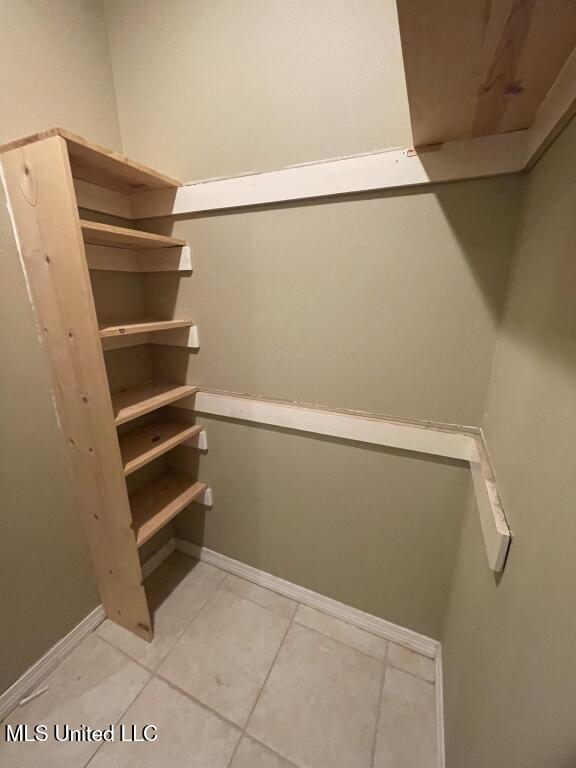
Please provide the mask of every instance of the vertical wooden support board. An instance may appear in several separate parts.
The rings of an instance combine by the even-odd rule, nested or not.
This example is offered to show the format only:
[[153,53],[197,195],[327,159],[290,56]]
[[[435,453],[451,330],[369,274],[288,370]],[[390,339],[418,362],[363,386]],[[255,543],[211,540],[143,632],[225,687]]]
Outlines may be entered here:
[[145,639],[151,639],[151,624],[138,555],[116,431],[74,190],[66,142],[58,135],[5,152],[1,157],[3,177],[21,257],[43,345],[50,360],[55,401],[61,429],[67,442],[76,491],[105,610],[109,618]]

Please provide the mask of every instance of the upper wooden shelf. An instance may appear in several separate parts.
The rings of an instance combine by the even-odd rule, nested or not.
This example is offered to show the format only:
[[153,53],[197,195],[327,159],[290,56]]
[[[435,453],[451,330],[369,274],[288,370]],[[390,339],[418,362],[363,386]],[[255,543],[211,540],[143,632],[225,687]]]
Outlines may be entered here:
[[398,0],[397,5],[414,145],[419,146],[441,143],[447,141],[514,131],[530,127],[538,109],[576,45],[576,4],[567,0],[501,0],[495,3],[484,0],[435,0]]
[[203,495],[208,487],[205,483],[192,481],[188,477],[180,475],[165,475],[130,495],[130,503],[137,546],[141,546],[152,536],[189,504]]
[[191,385],[180,385],[161,383],[149,383],[142,386],[125,390],[121,390],[111,393],[112,402],[116,425],[122,424],[197,392],[198,388]]
[[8,143],[0,147],[0,154],[54,136],[60,136],[66,141],[73,177],[81,180],[127,193],[181,187],[180,182],[97,144],[90,142],[79,136],[58,126]]
[[188,320],[166,320],[162,321],[156,320],[142,320],[140,321],[131,321],[124,323],[104,323],[99,325],[99,334],[101,338],[106,338],[119,336],[136,334],[175,329],[191,327],[194,321]]
[[123,248],[152,249],[175,247],[182,247],[187,245],[185,240],[157,234],[80,219],[80,223],[85,243]]

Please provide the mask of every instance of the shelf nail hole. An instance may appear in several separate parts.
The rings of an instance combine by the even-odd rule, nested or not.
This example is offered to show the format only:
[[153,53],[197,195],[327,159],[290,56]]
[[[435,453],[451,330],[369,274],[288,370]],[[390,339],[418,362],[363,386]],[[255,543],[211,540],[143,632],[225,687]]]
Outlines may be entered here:
[[93,514],[93,518],[96,520],[99,520],[99,516],[97,514]]
[[86,395],[82,395],[82,398],[81,398],[84,403],[88,403],[88,397]]
[[76,445],[74,440],[75,439],[71,438],[69,440],[71,446],[75,446]]

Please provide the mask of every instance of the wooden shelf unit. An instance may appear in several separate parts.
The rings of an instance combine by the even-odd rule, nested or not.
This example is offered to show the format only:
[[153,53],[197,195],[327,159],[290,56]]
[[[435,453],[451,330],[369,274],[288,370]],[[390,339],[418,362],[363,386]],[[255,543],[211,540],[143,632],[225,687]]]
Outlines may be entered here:
[[81,513],[105,611],[108,617],[142,638],[151,641],[153,630],[137,548],[190,503],[212,498],[207,485],[184,475],[165,475],[129,496],[125,477],[168,453],[171,449],[201,434],[201,428],[160,412],[153,420],[118,435],[118,426],[196,393],[197,387],[184,383],[143,382],[138,387],[110,392],[102,343],[125,335],[167,333],[192,327],[192,320],[148,319],[123,323],[99,323],[90,278],[91,258],[97,263],[96,269],[136,271],[190,270],[188,245],[183,239],[80,219],[81,207],[131,219],[131,196],[144,191],[176,189],[181,183],[57,127],[0,147],[0,159],[8,202],[42,342],[50,362],[55,401],[62,431],[66,440]]

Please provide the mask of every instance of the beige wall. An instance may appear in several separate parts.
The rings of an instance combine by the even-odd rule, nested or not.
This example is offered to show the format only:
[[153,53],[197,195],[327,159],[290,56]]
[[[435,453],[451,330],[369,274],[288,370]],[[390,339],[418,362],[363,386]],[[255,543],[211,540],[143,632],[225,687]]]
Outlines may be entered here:
[[114,149],[121,148],[107,37],[101,5],[98,0],[20,0],[2,3],[2,22],[0,26],[0,48],[3,64],[0,68],[0,92],[2,100],[2,120],[0,124],[0,143],[54,126],[62,126]]
[[486,567],[477,516],[471,507],[464,527],[444,641],[448,768],[569,768],[576,759],[574,708],[576,697],[576,667],[574,660],[576,617],[574,606],[576,519],[576,469],[574,455],[576,428],[576,231],[574,224],[574,200],[576,196],[576,123],[572,123],[530,176],[513,281],[502,335],[498,347],[488,400],[486,428],[503,502],[515,538],[502,580],[495,580]]
[[[521,182],[510,178],[442,186],[329,202],[212,215],[177,222],[173,230],[193,243],[196,270],[192,279],[160,274],[145,279],[145,300],[151,314],[191,316],[200,324],[200,354],[154,348],[156,373],[220,389],[397,415],[476,424],[481,416],[509,268]],[[172,0],[162,3],[110,0],[105,3],[125,151],[185,179],[260,170],[411,142],[395,5],[391,0],[310,3],[252,0],[246,3]],[[467,482],[463,468],[424,459],[332,444],[251,427],[210,422],[210,454],[200,462],[200,473],[214,484],[217,504],[203,523],[197,510],[186,511],[179,521],[179,532],[229,555],[431,635],[439,636]],[[336,463],[342,477],[330,483]]]
[[[184,512],[176,520],[176,534],[285,579],[429,636],[440,637],[458,534],[458,522],[468,483],[468,470],[463,464],[393,451],[211,419],[201,419],[208,432],[210,449],[200,461],[201,475],[215,490],[215,506],[210,512]],[[183,448],[182,468],[189,468],[190,451]]]
[[[512,178],[456,184],[408,194],[204,217],[175,223],[174,231],[194,244],[196,269],[191,279],[170,275],[145,277],[145,299],[152,316],[191,315],[200,326],[201,348],[197,355],[166,347],[153,348],[156,376],[192,382],[206,387],[325,405],[476,425],[481,419],[499,318],[503,305],[522,181]],[[230,556],[434,637],[440,636],[469,474],[461,468],[412,457],[343,446],[247,427],[210,423],[210,452],[200,463],[200,474],[215,487],[216,505],[203,524],[195,507],[183,513],[177,526],[181,534]]]
[[[0,691],[5,689],[100,602],[78,516],[65,451],[53,407],[47,361],[41,349],[3,196],[0,207],[0,359],[1,446],[0,483],[2,490],[2,512],[0,516]],[[98,4],[87,0],[24,0],[2,4],[0,88],[1,108],[0,143],[54,125],[61,125],[118,149],[120,141],[104,25]]]
[[126,152],[184,180],[280,167],[291,164],[409,144],[411,136],[395,1],[391,0],[291,0],[219,0],[105,0],[122,132]]
[[190,315],[200,324],[201,353],[187,357],[177,348],[157,350],[167,371],[177,376],[187,369],[190,380],[207,387],[401,416],[465,424],[480,423],[498,323],[503,308],[521,186],[519,177],[429,187],[416,192],[256,211],[235,212],[175,222],[173,231],[193,244],[195,271],[191,280],[168,274],[145,277],[145,294],[149,311],[159,316]]

